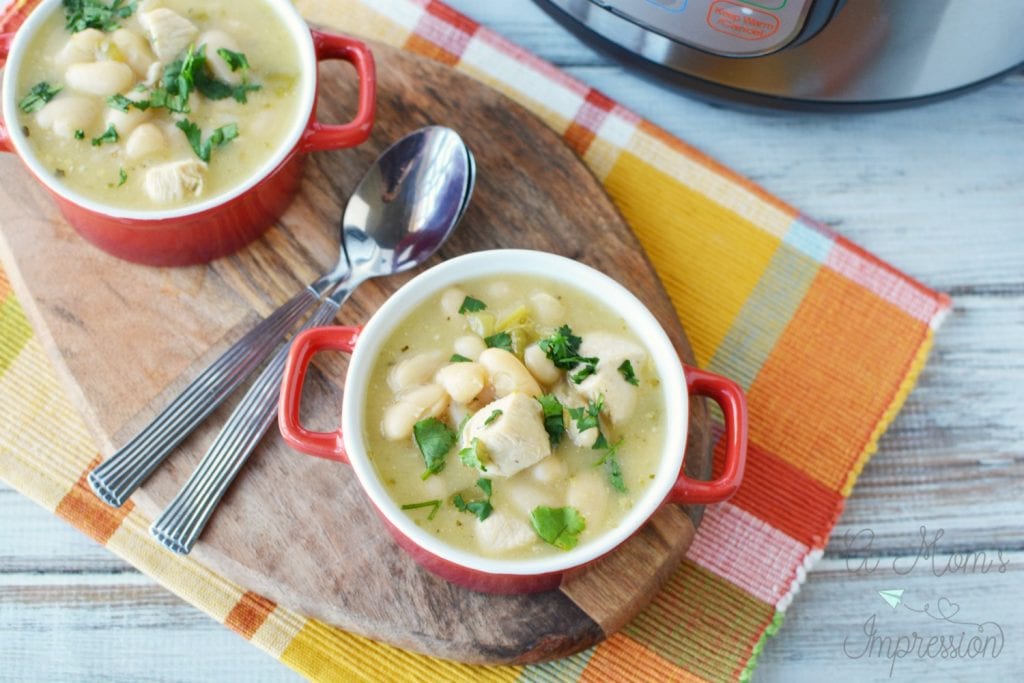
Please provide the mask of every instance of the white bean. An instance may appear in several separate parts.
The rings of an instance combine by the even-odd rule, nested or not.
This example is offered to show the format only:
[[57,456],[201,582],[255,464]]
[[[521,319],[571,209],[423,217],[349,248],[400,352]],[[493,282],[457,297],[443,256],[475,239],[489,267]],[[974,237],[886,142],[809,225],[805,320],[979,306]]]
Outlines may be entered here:
[[167,150],[167,140],[159,127],[152,123],[143,123],[136,128],[127,139],[126,146],[126,153],[132,160],[139,160],[151,156],[157,155]]
[[497,348],[490,348],[481,353],[478,361],[487,371],[489,384],[493,387],[496,398],[501,398],[518,391],[534,397],[539,396],[543,393],[536,381],[524,365],[510,352]]
[[104,62],[78,63],[70,65],[65,72],[65,80],[70,87],[81,92],[101,96],[108,96],[128,90],[134,83],[135,77],[131,68],[126,64],[113,61],[102,61]]
[[506,298],[512,294],[512,289],[509,283],[504,281],[496,281],[488,284],[485,291],[486,295],[490,298],[497,300]]
[[101,105],[93,98],[69,95],[57,98],[49,103],[36,114],[36,121],[42,127],[53,131],[56,135],[66,138],[72,138],[78,130],[87,131],[93,128],[100,112]]
[[453,345],[455,353],[475,361],[487,347],[483,339],[476,335],[466,335],[458,337],[455,341]]
[[430,384],[413,388],[401,394],[396,402],[386,410],[382,422],[382,432],[385,438],[392,441],[406,439],[412,434],[414,425],[419,421],[427,417],[436,417],[442,414],[447,408],[449,401],[448,395],[443,388],[435,384]]
[[451,317],[459,314],[459,310],[463,303],[466,296],[465,292],[457,288],[449,288],[442,293],[440,301],[441,309],[444,315]]
[[434,350],[415,354],[397,363],[391,370],[388,377],[388,384],[393,391],[399,392],[411,387],[428,383],[444,362],[445,358],[442,352]]
[[146,39],[131,30],[120,28],[111,35],[111,41],[117,48],[121,55],[138,77],[143,78],[147,77],[149,69],[156,59],[152,52]]
[[459,362],[442,367],[437,373],[436,379],[444,388],[456,403],[466,404],[473,400],[482,390],[486,384],[487,374],[482,365],[475,363]]
[[222,81],[235,85],[241,84],[242,79],[242,71],[232,71],[232,69],[217,50],[226,49],[235,52],[240,52],[238,45],[232,37],[223,31],[219,30],[211,30],[201,34],[197,41],[199,45],[206,44],[207,65],[211,68],[215,76]]
[[564,321],[564,306],[557,298],[545,292],[539,292],[530,296],[530,301],[536,321],[545,325],[557,325]]
[[542,484],[549,485],[557,483],[565,479],[568,473],[568,467],[564,460],[555,455],[545,458],[530,468],[530,472],[534,480]]
[[556,383],[561,377],[561,372],[547,356],[545,352],[536,344],[527,347],[524,353],[524,361],[527,368],[538,381],[546,385],[551,385]]
[[58,67],[66,67],[73,63],[95,61],[100,51],[101,46],[106,37],[104,33],[97,29],[91,28],[73,34],[55,56],[54,61]]

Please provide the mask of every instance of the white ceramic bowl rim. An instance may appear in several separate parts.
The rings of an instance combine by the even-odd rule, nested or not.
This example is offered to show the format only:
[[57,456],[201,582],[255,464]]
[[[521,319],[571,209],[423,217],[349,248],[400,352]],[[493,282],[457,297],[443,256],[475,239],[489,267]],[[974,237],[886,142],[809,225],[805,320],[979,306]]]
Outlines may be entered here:
[[[461,566],[489,574],[534,575],[562,571],[585,564],[615,548],[641,527],[663,502],[681,472],[688,421],[688,398],[684,373],[677,352],[658,321],[631,292],[601,272],[567,258],[543,252],[511,249],[476,252],[448,260],[417,276],[389,298],[367,324],[359,338],[349,364],[342,414],[344,440],[352,467],[372,502],[402,534],[430,553]],[[616,312],[646,345],[658,372],[666,411],[664,449],[655,479],[617,527],[567,552],[526,559],[499,559],[483,557],[450,545],[420,528],[388,495],[369,460],[363,431],[365,396],[378,351],[394,329],[417,305],[445,288],[458,283],[492,275],[536,275],[600,297],[611,310]]]
[[289,32],[298,51],[301,70],[298,93],[301,103],[294,122],[278,148],[246,181],[226,192],[215,195],[201,202],[171,209],[155,210],[124,209],[102,203],[81,194],[59,182],[47,168],[38,160],[18,122],[18,108],[17,77],[28,46],[43,23],[54,13],[62,10],[62,0],[43,0],[18,30],[8,55],[3,77],[2,110],[7,132],[20,158],[27,164],[34,175],[54,193],[88,210],[116,218],[158,221],[198,214],[221,205],[245,193],[271,174],[292,152],[299,142],[312,112],[315,99],[317,71],[316,57],[309,28],[292,4],[286,0],[265,0]]

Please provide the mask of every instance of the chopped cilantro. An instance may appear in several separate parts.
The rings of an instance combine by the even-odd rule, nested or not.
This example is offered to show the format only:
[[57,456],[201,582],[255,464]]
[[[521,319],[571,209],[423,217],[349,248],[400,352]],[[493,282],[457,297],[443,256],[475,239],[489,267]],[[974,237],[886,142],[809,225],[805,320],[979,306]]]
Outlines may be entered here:
[[239,136],[237,125],[233,123],[215,129],[206,141],[202,141],[201,129],[192,121],[185,119],[176,122],[176,126],[184,132],[191,146],[198,157],[203,161],[208,163],[213,149],[224,145]]
[[118,141],[119,137],[116,128],[113,124],[110,124],[104,133],[98,137],[91,140],[92,146],[99,146],[105,143],[114,143]]
[[483,491],[486,496],[485,500],[476,500],[467,503],[461,494],[457,494],[453,497],[452,501],[454,505],[459,511],[472,513],[481,521],[486,520],[494,509],[490,501],[492,493],[491,480],[484,478],[477,479],[476,485]]
[[495,422],[504,412],[500,409],[495,409],[486,419],[484,422],[484,427],[488,426]]
[[585,519],[574,507],[553,508],[545,506],[538,506],[531,512],[531,523],[536,533],[546,542],[562,550],[572,550],[578,543],[578,536],[586,527]]
[[568,409],[569,415],[576,423],[577,428],[580,433],[592,428],[598,428],[598,435],[592,448],[596,450],[608,447],[608,443],[601,429],[598,417],[603,407],[603,396],[599,396],[597,401],[588,401],[588,406]]
[[460,314],[464,314],[468,312],[478,312],[486,309],[487,305],[483,302],[470,296],[466,296],[463,301],[458,311]]
[[472,359],[466,357],[460,354],[455,353],[450,357],[449,362],[456,363],[472,362]]
[[445,457],[455,443],[455,435],[449,427],[436,418],[431,417],[420,421],[415,424],[413,430],[414,440],[423,457],[426,469],[421,478],[424,479],[443,470],[445,463]]
[[119,180],[117,184],[117,188],[122,186],[127,182],[128,175],[124,168],[119,168]]
[[49,102],[62,90],[62,86],[51,86],[48,82],[44,81],[37,84],[30,89],[28,93],[19,103],[19,108],[26,113],[33,113],[39,111]]
[[74,134],[74,138],[77,140],[83,140],[85,137],[85,133],[83,129],[77,129]]
[[246,71],[250,68],[246,55],[243,53],[233,51],[226,48],[219,48],[217,53],[227,64],[231,68],[232,72],[240,70]]
[[484,462],[487,460],[485,446],[480,442],[478,438],[474,437],[469,445],[461,449],[458,455],[461,462],[468,467],[474,468],[484,472],[488,471]]
[[629,359],[625,359],[617,369],[627,382],[635,386],[639,386],[639,381],[636,375]]
[[418,503],[406,504],[401,506],[401,510],[412,510],[432,507],[433,509],[427,517],[428,520],[433,520],[435,516],[440,508],[442,501],[438,499],[427,501]]
[[622,476],[621,467],[617,456],[617,452],[624,439],[620,438],[617,442],[609,446],[607,451],[595,464],[595,466],[604,465],[610,484],[618,491],[623,493],[627,490]]
[[565,432],[564,415],[564,407],[556,396],[552,394],[546,394],[537,398],[542,408],[544,420],[544,427],[548,434],[551,445],[555,446],[559,444]]
[[571,381],[578,383],[595,372],[599,359],[595,357],[583,357],[579,355],[579,348],[582,340],[579,336],[573,335],[571,328],[567,325],[563,325],[552,335],[539,341],[539,346],[556,367],[566,370],[570,370],[582,365],[577,371],[570,375]]
[[121,94],[109,95],[105,100],[108,106],[122,112],[127,112],[134,102]]
[[484,341],[488,348],[499,348],[507,351],[511,353],[513,352],[513,340],[509,332],[501,332],[484,338]]
[[136,7],[136,1],[114,0],[108,5],[98,0],[63,0],[66,20],[65,28],[73,34],[89,28],[93,28],[108,32],[119,27],[117,19],[125,19],[131,16]]

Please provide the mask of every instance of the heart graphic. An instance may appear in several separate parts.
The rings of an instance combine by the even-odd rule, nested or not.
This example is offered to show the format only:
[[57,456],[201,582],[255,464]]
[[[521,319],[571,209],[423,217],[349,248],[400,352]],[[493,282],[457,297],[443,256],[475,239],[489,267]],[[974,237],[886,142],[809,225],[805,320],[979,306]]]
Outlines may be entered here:
[[943,619],[948,620],[952,619],[960,610],[959,604],[953,602],[942,596],[937,602],[937,607],[940,615]]

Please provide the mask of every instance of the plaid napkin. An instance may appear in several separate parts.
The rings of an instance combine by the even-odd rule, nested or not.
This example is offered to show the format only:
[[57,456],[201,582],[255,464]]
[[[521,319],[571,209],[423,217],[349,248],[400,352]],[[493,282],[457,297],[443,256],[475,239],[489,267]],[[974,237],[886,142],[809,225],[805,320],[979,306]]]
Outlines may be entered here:
[[[442,4],[431,0],[298,0],[298,7],[311,22],[381,41],[436,59],[491,85],[533,111],[575,149],[602,182],[642,242],[671,295],[701,365],[738,380],[748,392],[751,446],[744,485],[729,503],[710,506],[685,561],[653,604],[618,634],[588,651],[553,663],[520,667],[475,667],[437,660],[376,643],[306,618],[227,581],[193,561],[169,554],[149,539],[147,520],[130,504],[113,511],[92,496],[84,477],[102,459],[64,394],[4,274],[0,276],[0,477],[298,672],[315,679],[394,678],[501,680],[748,679],[766,640],[779,626],[809,567],[820,555],[859,473],[912,388],[949,302],[633,113]],[[35,1],[19,0],[1,24]]]

